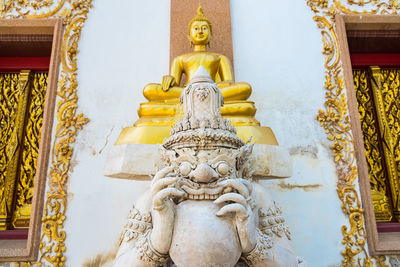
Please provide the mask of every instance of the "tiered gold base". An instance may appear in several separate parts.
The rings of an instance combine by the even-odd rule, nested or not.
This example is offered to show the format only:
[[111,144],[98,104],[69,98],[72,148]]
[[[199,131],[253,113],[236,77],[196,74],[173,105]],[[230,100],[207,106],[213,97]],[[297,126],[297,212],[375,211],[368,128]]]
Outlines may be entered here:
[[[163,143],[164,139],[169,137],[172,126],[139,126],[127,127],[123,129],[120,135],[115,144],[115,145],[130,144],[152,144]],[[258,144],[278,145],[278,143],[273,132],[270,127],[254,126],[235,126],[237,130],[237,134],[245,143],[252,136],[251,142]]]
[[[182,107],[177,101],[172,102],[155,102],[141,103],[138,113],[140,118],[133,126],[124,128],[116,142],[115,145],[130,144],[152,144],[163,143],[164,139],[170,137],[170,132],[174,124],[181,118],[183,113]],[[227,119],[236,127],[238,136],[246,143],[251,138],[251,142],[258,144],[279,145],[272,130],[268,127],[263,127],[254,117],[256,110],[253,102],[249,101],[230,101],[221,108],[221,115]]]

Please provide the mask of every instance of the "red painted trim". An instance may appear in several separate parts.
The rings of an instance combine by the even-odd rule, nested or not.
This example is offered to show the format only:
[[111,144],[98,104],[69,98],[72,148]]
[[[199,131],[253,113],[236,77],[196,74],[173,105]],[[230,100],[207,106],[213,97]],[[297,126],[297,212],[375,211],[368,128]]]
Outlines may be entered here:
[[377,65],[380,66],[400,66],[400,53],[393,53],[389,54],[381,53],[367,53],[365,54],[352,54],[350,55],[352,66],[353,67],[361,67]]
[[0,57],[0,71],[19,71],[23,69],[27,69],[39,71],[48,71],[50,63],[50,57]]
[[14,240],[19,239],[17,240],[23,239],[27,239],[28,237],[28,231],[30,230],[1,230],[0,233],[0,240],[5,239],[10,239]]
[[377,231],[380,232],[400,232],[400,223],[396,223],[398,222],[394,223],[377,223]]

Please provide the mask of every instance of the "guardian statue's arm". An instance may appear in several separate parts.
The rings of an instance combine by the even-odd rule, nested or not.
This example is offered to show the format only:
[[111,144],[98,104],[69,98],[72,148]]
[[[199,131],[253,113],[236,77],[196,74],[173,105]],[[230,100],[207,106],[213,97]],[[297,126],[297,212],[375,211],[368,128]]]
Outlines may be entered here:
[[121,244],[114,262],[114,267],[121,267],[125,266],[138,267],[150,267],[159,266],[166,262],[169,258],[169,250],[172,238],[174,222],[174,205],[172,198],[177,197],[181,197],[184,193],[177,189],[168,186],[176,182],[176,178],[170,175],[172,170],[171,166],[158,171],[152,181],[151,190],[144,193],[137,202],[137,208],[133,208],[128,217],[128,221],[125,227]]
[[255,226],[257,230],[256,244],[254,248],[249,252],[242,254],[242,258],[249,266],[256,267],[263,267],[267,266],[276,267],[291,267],[304,266],[299,264],[299,260],[298,258],[292,249],[290,243],[291,235],[281,210],[277,204],[269,199],[267,190],[262,186],[256,182],[253,182],[253,197],[259,205],[256,210],[257,212],[257,226]]

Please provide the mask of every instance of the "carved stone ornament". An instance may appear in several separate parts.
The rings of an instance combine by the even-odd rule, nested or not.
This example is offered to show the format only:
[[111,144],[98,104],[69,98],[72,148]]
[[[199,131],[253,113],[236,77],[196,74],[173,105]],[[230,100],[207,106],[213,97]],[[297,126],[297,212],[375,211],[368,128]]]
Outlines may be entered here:
[[245,144],[236,134],[235,128],[226,120],[221,117],[220,109],[223,103],[221,92],[203,67],[201,66],[181,95],[184,112],[183,119],[177,122],[170,135],[159,149],[163,164],[163,168],[155,174],[151,182],[151,189],[143,194],[128,217],[120,247],[113,266],[160,266],[164,264],[181,267],[230,266],[304,266],[303,261],[296,257],[289,244],[290,234],[281,210],[276,203],[266,199],[267,193],[258,183],[252,181],[249,169],[253,144]]

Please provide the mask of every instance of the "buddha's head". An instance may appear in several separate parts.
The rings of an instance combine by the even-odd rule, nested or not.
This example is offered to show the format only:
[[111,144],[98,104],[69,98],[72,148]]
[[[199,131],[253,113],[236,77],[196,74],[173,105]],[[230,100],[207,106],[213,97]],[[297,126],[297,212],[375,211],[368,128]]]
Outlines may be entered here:
[[202,9],[200,5],[197,11],[197,15],[190,21],[188,29],[188,37],[191,43],[191,44],[198,45],[206,45],[210,43],[212,38],[212,25],[208,18],[205,17]]

